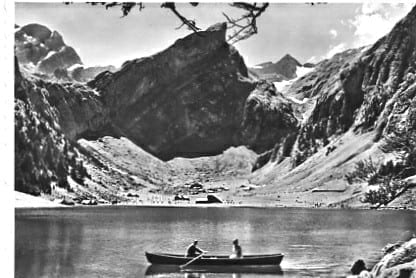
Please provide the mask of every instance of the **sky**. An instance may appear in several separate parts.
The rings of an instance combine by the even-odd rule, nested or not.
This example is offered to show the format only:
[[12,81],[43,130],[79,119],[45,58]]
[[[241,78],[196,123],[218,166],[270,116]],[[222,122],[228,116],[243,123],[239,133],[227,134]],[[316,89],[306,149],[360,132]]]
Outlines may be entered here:
[[[280,3],[272,3],[258,21],[259,33],[246,40],[235,44],[249,66],[268,61],[276,62],[288,52],[302,63],[319,61],[345,49],[371,44],[390,31],[394,24],[410,11],[412,4],[408,3],[383,4],[366,2],[367,3],[334,3],[314,5],[299,3],[288,4]],[[142,11],[134,10],[126,17],[122,17],[119,8],[106,9],[102,6],[93,6],[82,3],[67,5],[60,3],[15,3],[15,24],[22,25],[33,23],[40,23],[62,34],[66,43],[76,49],[84,64],[90,66],[111,64],[119,67],[124,61],[151,55],[168,47],[177,39],[185,36],[191,32],[184,28],[176,29],[181,23],[169,10],[161,8],[158,3],[147,3]],[[241,11],[224,3],[201,3],[197,8],[185,3],[178,4],[178,10],[189,18],[196,20],[198,26],[204,29],[216,23],[225,21],[222,11],[237,18]]]

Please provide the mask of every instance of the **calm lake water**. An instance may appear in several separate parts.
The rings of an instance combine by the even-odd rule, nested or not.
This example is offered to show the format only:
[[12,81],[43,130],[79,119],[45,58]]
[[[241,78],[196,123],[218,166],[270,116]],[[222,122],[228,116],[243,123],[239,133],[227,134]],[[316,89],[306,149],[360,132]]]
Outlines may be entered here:
[[[245,277],[346,277],[351,264],[357,259],[362,258],[368,263],[377,259],[381,254],[380,250],[387,244],[403,239],[415,233],[416,213],[409,211],[328,210],[283,208],[161,208],[139,207],[117,207],[93,208],[47,209],[17,209],[15,219],[15,277],[180,277],[184,278],[199,277]],[[201,273],[191,269],[185,273],[167,269],[150,268],[144,256],[145,251],[163,251],[175,253],[184,253],[186,248],[195,238],[199,239],[199,246],[212,254],[231,253],[231,241],[238,237],[245,253],[270,253],[281,252],[285,254],[280,270],[263,271],[228,271],[231,273]]]

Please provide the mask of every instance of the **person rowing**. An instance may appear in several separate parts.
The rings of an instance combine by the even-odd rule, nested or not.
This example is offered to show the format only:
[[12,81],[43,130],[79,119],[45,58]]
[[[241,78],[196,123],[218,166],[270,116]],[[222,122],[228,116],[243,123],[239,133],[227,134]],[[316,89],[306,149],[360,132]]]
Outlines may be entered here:
[[236,238],[233,242],[233,254],[231,255],[230,256],[231,259],[240,258],[244,257],[243,256],[242,253],[242,249],[240,245],[239,244],[238,238],[237,240]]
[[207,252],[197,247],[199,241],[195,240],[194,241],[187,249],[186,253],[186,257],[195,257],[204,253],[206,253]]

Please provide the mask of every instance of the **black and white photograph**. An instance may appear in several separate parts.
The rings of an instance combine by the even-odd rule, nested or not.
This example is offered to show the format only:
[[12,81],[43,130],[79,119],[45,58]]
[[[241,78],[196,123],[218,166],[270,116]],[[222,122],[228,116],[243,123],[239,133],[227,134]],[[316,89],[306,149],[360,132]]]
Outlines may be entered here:
[[416,3],[408,2],[106,2],[63,2],[15,2],[2,6],[8,17],[3,34],[11,39],[2,53],[11,63],[6,65],[12,79],[4,81],[3,95],[11,99],[1,118],[5,138],[9,138],[9,146],[0,141],[3,162],[2,176],[11,177],[1,195],[10,197],[10,237],[5,239],[11,246],[10,262],[11,274],[17,278],[280,278],[314,277],[387,278],[416,278]]

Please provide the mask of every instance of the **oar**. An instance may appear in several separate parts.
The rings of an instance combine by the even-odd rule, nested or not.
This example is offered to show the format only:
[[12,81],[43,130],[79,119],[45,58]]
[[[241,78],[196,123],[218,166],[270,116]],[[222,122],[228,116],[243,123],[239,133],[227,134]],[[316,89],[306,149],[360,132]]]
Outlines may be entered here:
[[187,266],[193,262],[200,258],[206,253],[207,253],[206,251],[202,253],[185,264],[184,265],[180,265],[180,267],[181,269]]

